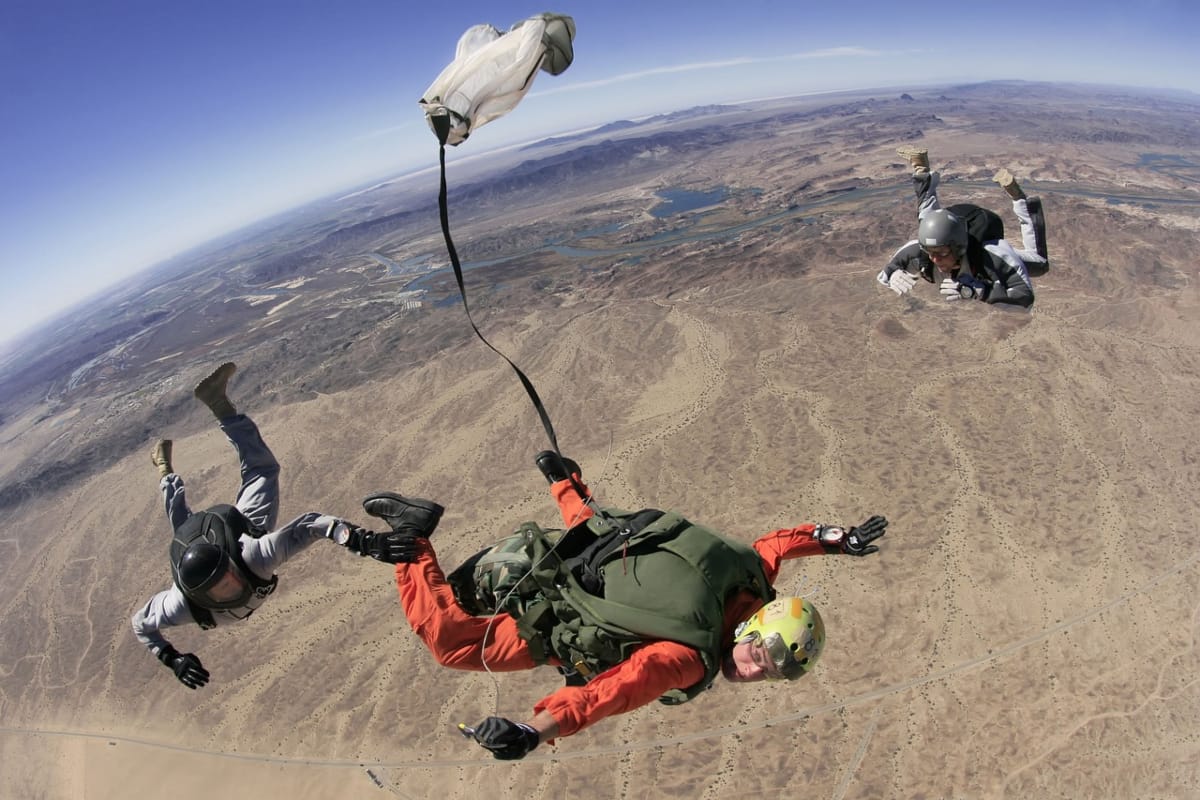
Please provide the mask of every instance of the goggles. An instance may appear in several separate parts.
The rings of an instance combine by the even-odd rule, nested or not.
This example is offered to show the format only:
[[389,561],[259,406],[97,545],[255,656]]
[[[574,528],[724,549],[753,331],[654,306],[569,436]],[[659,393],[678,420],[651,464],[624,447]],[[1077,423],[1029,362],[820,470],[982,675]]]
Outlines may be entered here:
[[805,666],[796,659],[795,654],[779,633],[773,633],[760,640],[760,644],[764,649],[775,670],[767,670],[766,677],[770,680],[793,680],[802,676],[806,670]]
[[819,658],[825,642],[824,626],[816,609],[808,601],[798,597],[774,599],[740,625],[735,632],[735,641],[753,641],[756,647],[756,662],[762,666],[765,679],[794,680],[810,672]]
[[928,247],[922,246],[921,249],[926,255],[933,259],[941,259],[955,257],[952,248],[948,246],[936,247]]
[[247,580],[230,564],[224,574],[216,582],[202,590],[202,594],[217,608],[233,603],[243,604],[252,592]]

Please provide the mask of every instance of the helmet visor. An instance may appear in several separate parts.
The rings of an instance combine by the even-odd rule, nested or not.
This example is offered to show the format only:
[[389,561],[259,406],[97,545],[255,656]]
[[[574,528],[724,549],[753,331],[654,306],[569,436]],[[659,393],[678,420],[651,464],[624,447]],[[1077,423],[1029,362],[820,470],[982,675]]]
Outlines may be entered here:
[[[775,669],[766,671],[767,679],[795,680],[806,673],[806,665],[797,660],[793,651],[784,640],[780,633],[771,633],[760,641]],[[805,653],[805,662],[807,662],[807,653]]]
[[215,608],[230,604],[236,604],[248,597],[250,590],[249,584],[236,568],[229,564],[228,567],[216,582],[202,590],[202,594]]

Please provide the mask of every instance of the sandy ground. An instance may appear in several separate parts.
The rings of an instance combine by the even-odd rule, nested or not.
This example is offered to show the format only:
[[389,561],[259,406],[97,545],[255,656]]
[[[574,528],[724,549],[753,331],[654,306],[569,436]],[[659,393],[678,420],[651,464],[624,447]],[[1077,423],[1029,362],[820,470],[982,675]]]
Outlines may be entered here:
[[[886,245],[863,240],[854,252],[800,250],[785,231],[771,242],[771,257],[795,259],[795,275],[712,277],[624,295],[578,292],[556,305],[490,318],[489,338],[531,376],[551,413],[563,451],[578,460],[596,494],[616,507],[670,507],[742,539],[809,520],[852,524],[875,512],[892,520],[878,556],[813,558],[786,564],[776,588],[812,597],[824,614],[830,641],[816,674],[795,685],[718,686],[685,707],[652,706],[605,722],[515,764],[495,762],[453,729],[494,713],[520,718],[559,681],[553,670],[495,676],[439,670],[405,625],[388,567],[320,542],[283,568],[278,594],[246,624],[212,631],[171,630],[176,646],[199,653],[214,678],[201,692],[186,691],[129,634],[128,614],[169,580],[155,472],[144,455],[122,459],[81,487],[17,509],[0,538],[3,577],[0,690],[0,796],[52,798],[204,797],[401,798],[550,797],[713,798],[794,794],[836,798],[1182,798],[1200,795],[1200,653],[1200,557],[1195,544],[1200,335],[1194,232],[1181,225],[1150,228],[1117,209],[1062,198],[1053,271],[1039,282],[1034,312],[943,303],[928,284],[899,299],[873,281]],[[329,394],[255,418],[284,467],[284,519],[314,509],[367,523],[358,499],[377,488],[434,498],[448,509],[433,541],[448,566],[527,519],[553,523],[556,512],[531,458],[547,444],[535,413],[508,365],[475,341],[422,365],[393,364],[382,350],[372,390]],[[195,506],[231,500],[238,480],[231,452],[216,428],[175,441],[176,463]],[[255,398],[239,395],[235,378],[231,396],[253,416]],[[742,241],[705,254],[730,259]],[[1141,255],[1151,251],[1158,265],[1151,280]]]

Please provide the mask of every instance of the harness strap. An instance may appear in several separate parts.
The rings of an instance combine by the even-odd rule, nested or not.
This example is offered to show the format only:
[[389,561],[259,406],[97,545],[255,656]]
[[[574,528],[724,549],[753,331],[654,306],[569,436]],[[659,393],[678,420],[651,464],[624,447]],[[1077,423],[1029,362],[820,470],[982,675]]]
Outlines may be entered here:
[[212,613],[209,609],[200,606],[185,596],[185,602],[193,618],[202,630],[209,630],[216,627],[216,623]]
[[600,570],[610,555],[620,548],[627,547],[630,538],[663,516],[665,512],[655,509],[644,509],[598,538],[577,557],[565,560],[565,566],[574,573],[584,590],[596,596],[603,596],[604,579]]
[[548,654],[546,644],[546,637],[556,621],[550,604],[544,600],[531,605],[521,617],[516,619],[518,634],[527,644],[531,657],[535,664],[541,665],[548,662]]
[[[532,383],[517,365],[488,341],[479,330],[471,315],[467,299],[460,262],[449,229],[445,151],[451,124],[449,113],[440,113],[428,117],[439,141],[440,186],[439,195],[439,212],[442,231],[468,320],[477,337],[490,349],[505,360],[515,372],[532,402],[541,420],[543,427],[554,450],[563,459],[550,418]],[[572,474],[569,479],[574,489],[585,504],[591,503],[591,499]]]
[[[528,606],[516,621],[520,636],[532,644],[536,641],[542,653],[555,649],[548,639],[556,625],[567,620],[558,616],[553,603],[560,600],[571,609],[571,618],[588,626],[602,624],[608,633],[604,637],[609,646],[623,650],[648,638],[669,639],[702,648],[704,643],[695,637],[676,619],[595,595],[587,590],[570,566],[576,559],[560,560],[545,540],[538,536],[532,540],[531,557],[535,565],[532,573],[542,592],[541,598]],[[641,517],[643,527],[664,514],[650,509],[625,521],[627,526]],[[610,537],[609,553],[623,545],[629,538],[619,536],[621,528],[617,528],[615,536]],[[575,660],[575,653],[557,652],[558,657]],[[580,651],[579,656],[589,655]]]

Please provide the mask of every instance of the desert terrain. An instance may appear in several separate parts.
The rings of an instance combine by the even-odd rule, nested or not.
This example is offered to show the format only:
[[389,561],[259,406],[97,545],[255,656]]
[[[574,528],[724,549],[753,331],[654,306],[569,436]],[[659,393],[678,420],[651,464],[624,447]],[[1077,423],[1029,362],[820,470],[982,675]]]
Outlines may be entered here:
[[[796,684],[717,685],[683,707],[651,706],[608,720],[513,763],[497,762],[454,728],[496,714],[520,720],[562,680],[552,668],[499,676],[440,669],[408,628],[389,567],[320,541],[282,568],[277,593],[243,625],[167,630],[180,652],[196,651],[213,675],[207,688],[188,691],[133,638],[128,616],[170,580],[167,528],[148,451],[157,437],[171,437],[193,508],[233,500],[239,481],[233,451],[189,389],[218,362],[236,360],[231,399],[255,419],[283,467],[283,520],[313,509],[369,525],[359,500],[378,488],[435,499],[448,509],[432,541],[447,568],[529,519],[552,525],[558,514],[532,459],[548,439],[514,371],[470,331],[437,225],[436,176],[392,181],[298,211],[168,263],[0,354],[0,796],[17,798],[242,797],[341,798],[699,798],[803,796],[842,798],[1189,798],[1200,794],[1200,557],[1195,534],[1200,476],[1200,99],[1096,87],[1004,83],[779,100],[695,111],[451,167],[450,211],[473,316],[487,339],[527,373],[550,413],[562,452],[578,460],[594,493],[610,506],[671,508],[743,540],[806,521],[854,524],[877,512],[892,523],[875,556],[810,558],[786,563],[775,588],[810,597],[824,616],[829,642],[815,673]],[[945,202],[978,202],[999,212],[1014,237],[1017,222],[991,174],[1004,165],[1046,208],[1051,265],[1031,311],[944,300],[925,282],[900,299],[874,276],[917,226],[907,170],[894,149],[913,142],[929,148]],[[726,199],[709,207],[661,216],[659,191],[723,189]]]

